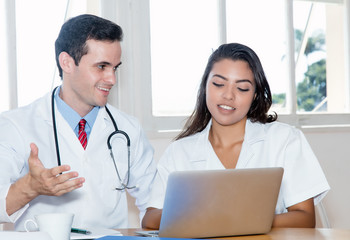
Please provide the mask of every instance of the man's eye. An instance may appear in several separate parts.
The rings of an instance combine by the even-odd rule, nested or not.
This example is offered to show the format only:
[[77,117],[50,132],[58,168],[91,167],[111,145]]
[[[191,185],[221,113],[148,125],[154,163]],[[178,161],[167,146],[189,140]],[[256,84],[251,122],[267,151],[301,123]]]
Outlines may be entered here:
[[98,65],[98,68],[103,70],[105,67],[105,65]]

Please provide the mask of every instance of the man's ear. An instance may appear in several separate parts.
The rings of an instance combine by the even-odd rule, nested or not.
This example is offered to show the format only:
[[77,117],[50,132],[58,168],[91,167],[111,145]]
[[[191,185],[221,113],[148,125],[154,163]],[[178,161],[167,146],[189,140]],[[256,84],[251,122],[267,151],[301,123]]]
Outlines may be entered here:
[[75,64],[74,59],[66,52],[61,52],[59,56],[59,63],[61,67],[63,72],[69,73],[73,71]]

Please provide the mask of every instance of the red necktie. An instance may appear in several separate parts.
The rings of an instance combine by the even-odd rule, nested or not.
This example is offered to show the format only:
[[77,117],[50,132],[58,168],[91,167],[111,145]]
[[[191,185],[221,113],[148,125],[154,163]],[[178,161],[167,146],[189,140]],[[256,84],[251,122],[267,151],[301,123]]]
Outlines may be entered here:
[[85,131],[85,127],[86,121],[85,119],[81,119],[79,123],[79,127],[78,138],[82,145],[84,149],[86,149],[87,143],[87,135]]

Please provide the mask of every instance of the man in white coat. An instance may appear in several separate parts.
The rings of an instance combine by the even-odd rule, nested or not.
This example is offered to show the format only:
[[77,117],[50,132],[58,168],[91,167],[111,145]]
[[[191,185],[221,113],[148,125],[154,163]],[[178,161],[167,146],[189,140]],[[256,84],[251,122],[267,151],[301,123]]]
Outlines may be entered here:
[[[63,85],[27,106],[3,113],[0,118],[0,222],[14,222],[16,230],[23,230],[25,221],[40,213],[57,212],[70,212],[75,214],[73,223],[74,227],[87,228],[91,227],[118,228],[127,227],[128,213],[126,191],[136,198],[136,204],[140,210],[141,219],[144,213],[155,171],[155,164],[153,160],[153,149],[146,138],[137,120],[107,104],[107,98],[111,89],[116,82],[116,70],[121,64],[121,50],[122,30],[118,25],[100,17],[86,14],[68,20],[62,27],[55,44],[57,65]],[[109,146],[114,153],[110,154]]]

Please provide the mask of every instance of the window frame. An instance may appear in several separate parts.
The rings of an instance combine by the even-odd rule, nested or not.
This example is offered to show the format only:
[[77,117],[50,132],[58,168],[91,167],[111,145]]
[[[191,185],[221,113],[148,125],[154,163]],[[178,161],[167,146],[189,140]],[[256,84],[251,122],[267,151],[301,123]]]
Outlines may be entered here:
[[[137,117],[140,121],[149,137],[173,137],[181,130],[185,123],[188,116],[158,117],[152,115],[152,91],[150,41],[150,31],[149,0],[144,1],[117,1],[117,9],[124,9],[116,13],[116,21],[121,25],[124,30],[125,36],[122,46],[123,52],[122,56],[123,66],[120,70],[118,77],[118,85],[113,94],[115,97],[113,103],[126,112]],[[337,114],[327,113],[297,113],[295,74],[294,45],[293,10],[293,0],[284,0],[286,12],[286,20],[287,28],[291,30],[287,32],[288,76],[288,91],[286,95],[289,112],[288,114],[279,114],[279,121],[287,123],[300,128],[317,128],[350,127],[350,113],[341,113]],[[345,74],[347,81],[347,96],[350,96],[350,67],[349,63],[350,49],[349,45],[350,34],[350,30],[346,32],[344,41],[346,46],[345,64],[347,71]],[[344,24],[346,29],[350,29],[350,0],[320,0],[317,2],[338,3],[344,3],[344,8],[345,20]],[[225,0],[218,0],[222,26],[225,26]],[[220,37],[222,43],[226,42],[225,30],[221,28]],[[349,101],[347,101],[347,110],[349,110]]]
[[[118,73],[118,82],[116,87],[112,91],[109,102],[122,110],[138,118],[149,137],[173,137],[181,130],[185,123],[188,116],[163,117],[156,117],[152,115],[152,93],[150,37],[150,13],[149,0],[137,1],[131,0],[127,1],[123,0],[103,0],[98,6],[94,0],[92,5],[96,8],[94,12],[100,11],[100,15],[118,23],[124,29],[124,39],[122,42],[122,60],[123,64]],[[279,121],[284,122],[300,128],[318,128],[329,129],[343,127],[350,127],[350,113],[341,113],[337,114],[327,113],[297,113],[296,98],[295,72],[290,69],[295,69],[294,52],[294,31],[288,31],[287,41],[289,46],[287,50],[289,70],[287,100],[289,114],[279,114]],[[344,40],[345,73],[346,85],[345,89],[347,98],[345,104],[348,112],[350,107],[350,0],[319,0],[316,2],[341,3],[344,5],[344,28],[348,30],[345,31]],[[12,79],[17,79],[16,58],[9,58],[9,71],[11,75],[8,77],[13,80],[9,81],[9,109],[17,108],[17,82]],[[6,7],[8,15],[7,41],[10,43],[16,43],[16,38],[15,33],[9,31],[15,31],[15,1],[10,0],[6,0]],[[219,3],[220,20],[222,27],[219,32],[220,38],[222,43],[226,42],[226,29],[225,31],[226,12],[225,8],[226,0],[215,0]],[[288,29],[293,29],[293,0],[289,0],[284,0],[286,11],[286,21]],[[16,56],[16,46],[11,46],[11,54],[8,56]],[[317,0],[294,0],[295,1],[311,1],[315,2]],[[92,0],[87,0],[91,4]]]
[[3,30],[6,32],[5,37],[6,35],[5,44],[7,50],[5,54],[5,59],[7,59],[7,65],[3,70],[6,74],[8,78],[7,82],[8,86],[8,109],[13,109],[18,106],[17,93],[17,59],[16,36],[16,5],[15,1],[10,0],[6,0],[2,3],[2,7],[4,7],[4,14],[3,18],[6,22],[6,28]]
[[[4,82],[3,85],[8,93],[7,99],[3,98],[3,100],[7,100],[7,107],[3,109],[1,107],[0,112],[9,110],[17,108],[24,105],[29,104],[29,102],[23,104],[19,104],[19,96],[20,92],[18,88],[19,82],[18,75],[18,63],[17,58],[18,49],[17,38],[18,40],[17,31],[17,24],[16,19],[18,14],[17,12],[16,5],[21,3],[17,0],[5,0],[1,2],[3,14],[2,18],[4,21],[5,28],[1,29],[1,33],[5,35],[4,40],[1,44],[5,49],[3,58],[6,59],[6,63],[2,70],[3,77],[4,75],[3,81],[7,81],[7,87]],[[93,0],[76,1],[71,0],[67,0],[65,12],[63,14],[65,19],[75,15],[73,10],[77,6],[86,5],[87,11],[92,14],[98,15],[100,9],[99,5],[99,1]],[[51,89],[47,89],[48,92],[53,89],[57,81],[58,77],[58,73],[57,69],[56,64],[52,66],[54,70],[52,73],[53,78],[52,79]],[[31,9],[26,13],[31,14],[33,10]],[[43,11],[43,9],[38,9],[34,9],[38,11]]]

